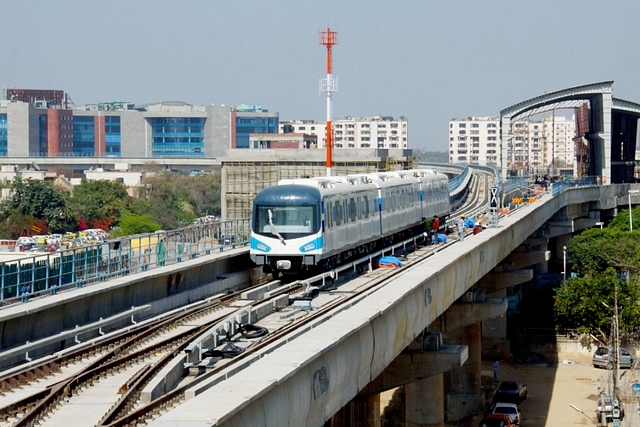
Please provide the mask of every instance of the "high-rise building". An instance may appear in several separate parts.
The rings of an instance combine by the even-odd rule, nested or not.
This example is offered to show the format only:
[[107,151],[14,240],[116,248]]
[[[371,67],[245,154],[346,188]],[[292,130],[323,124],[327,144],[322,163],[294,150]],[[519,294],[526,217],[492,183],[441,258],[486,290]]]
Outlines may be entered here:
[[[408,120],[403,117],[396,119],[390,116],[377,116],[375,117],[349,117],[342,119],[334,119],[332,124],[334,136],[333,141],[333,147],[337,149],[364,148],[390,149],[395,148],[408,149]],[[281,121],[279,127],[281,133],[305,133],[317,136],[318,148],[325,148],[326,142],[326,123],[309,120]]]
[[462,163],[487,166],[500,166],[500,145],[499,118],[489,117],[471,117],[467,119],[454,119],[449,122],[449,161],[452,163]]
[[577,176],[574,141],[576,125],[574,119],[554,114],[550,116],[544,115],[541,120],[525,119],[514,122],[512,130],[513,136],[509,141],[506,158],[501,160],[500,135],[500,119],[496,117],[471,117],[467,119],[454,119],[449,122],[449,162],[454,163],[462,163],[487,166],[501,167],[503,161],[507,162],[507,168],[511,176],[543,175],[541,174]]

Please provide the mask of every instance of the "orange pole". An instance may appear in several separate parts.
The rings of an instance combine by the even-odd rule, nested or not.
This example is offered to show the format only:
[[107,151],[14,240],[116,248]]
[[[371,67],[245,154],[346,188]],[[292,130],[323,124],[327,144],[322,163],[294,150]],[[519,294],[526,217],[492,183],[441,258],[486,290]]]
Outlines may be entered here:
[[326,83],[327,103],[326,148],[326,160],[327,176],[332,176],[332,105],[331,96],[334,89],[334,82],[332,74],[332,54],[331,49],[333,45],[337,43],[336,33],[329,28],[327,28],[326,32],[320,32],[320,41],[327,49],[327,74]]

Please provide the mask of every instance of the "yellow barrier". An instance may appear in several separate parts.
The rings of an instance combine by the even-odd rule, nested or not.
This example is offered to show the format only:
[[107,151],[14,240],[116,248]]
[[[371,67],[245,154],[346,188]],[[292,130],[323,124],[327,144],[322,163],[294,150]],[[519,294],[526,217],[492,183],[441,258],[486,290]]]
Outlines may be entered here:
[[158,236],[154,235],[150,235],[152,236],[148,236],[137,238],[131,238],[131,247],[134,252],[138,252],[140,248],[149,248],[154,249],[158,241]]
[[521,204],[523,203],[523,199],[519,197],[515,197],[517,198],[512,198],[512,203],[517,204]]

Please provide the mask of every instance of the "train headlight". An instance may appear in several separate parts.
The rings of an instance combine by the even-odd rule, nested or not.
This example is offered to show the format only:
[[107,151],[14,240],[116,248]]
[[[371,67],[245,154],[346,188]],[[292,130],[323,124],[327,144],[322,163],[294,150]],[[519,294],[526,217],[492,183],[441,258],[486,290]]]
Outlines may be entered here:
[[276,268],[279,270],[290,270],[291,268],[291,261],[289,260],[278,260],[276,263]]
[[260,242],[259,241],[256,245],[256,249],[260,250],[261,251],[265,251],[265,253],[268,249],[268,246]]

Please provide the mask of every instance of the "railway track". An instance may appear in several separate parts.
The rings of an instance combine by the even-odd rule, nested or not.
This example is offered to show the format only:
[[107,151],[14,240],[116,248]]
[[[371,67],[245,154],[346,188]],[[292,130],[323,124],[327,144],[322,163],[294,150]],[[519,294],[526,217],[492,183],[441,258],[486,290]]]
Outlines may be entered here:
[[[195,394],[222,380],[252,361],[270,352],[339,312],[347,309],[360,300],[383,286],[396,274],[423,260],[433,253],[456,243],[454,239],[444,245],[428,246],[408,255],[402,269],[377,270],[360,277],[359,284],[347,291],[327,295],[312,311],[300,310],[288,320],[277,322],[266,318],[261,322],[271,332],[266,336],[250,338],[228,335],[215,350],[224,353],[224,348],[231,349],[237,353],[233,359],[218,355],[208,357],[189,371],[193,373],[182,378],[167,392],[147,402],[142,399],[142,391],[167,365],[180,358],[192,340],[224,321],[247,305],[239,302],[239,294],[224,296],[168,317],[113,336],[94,346],[79,349],[60,358],[50,360],[2,379],[2,400],[4,406],[0,407],[0,426],[72,425],[119,426],[134,426],[143,425]],[[471,196],[456,214],[465,213],[480,216],[485,212],[488,195],[488,175],[476,174],[472,182]],[[287,293],[301,292],[303,283],[281,291]],[[268,300],[252,301],[257,306]],[[78,419],[77,413],[83,413],[82,419]],[[85,410],[91,405],[90,414]]]
[[17,426],[38,425],[52,418],[52,414],[68,403],[73,403],[74,397],[79,396],[91,385],[95,385],[109,376],[115,377],[118,385],[115,395],[121,394],[159,370],[170,356],[180,352],[192,338],[234,312],[233,302],[240,298],[240,292],[218,297],[171,315],[166,318],[118,333],[94,345],[83,347],[4,377],[0,380],[3,405],[0,409],[0,426],[8,425]]

